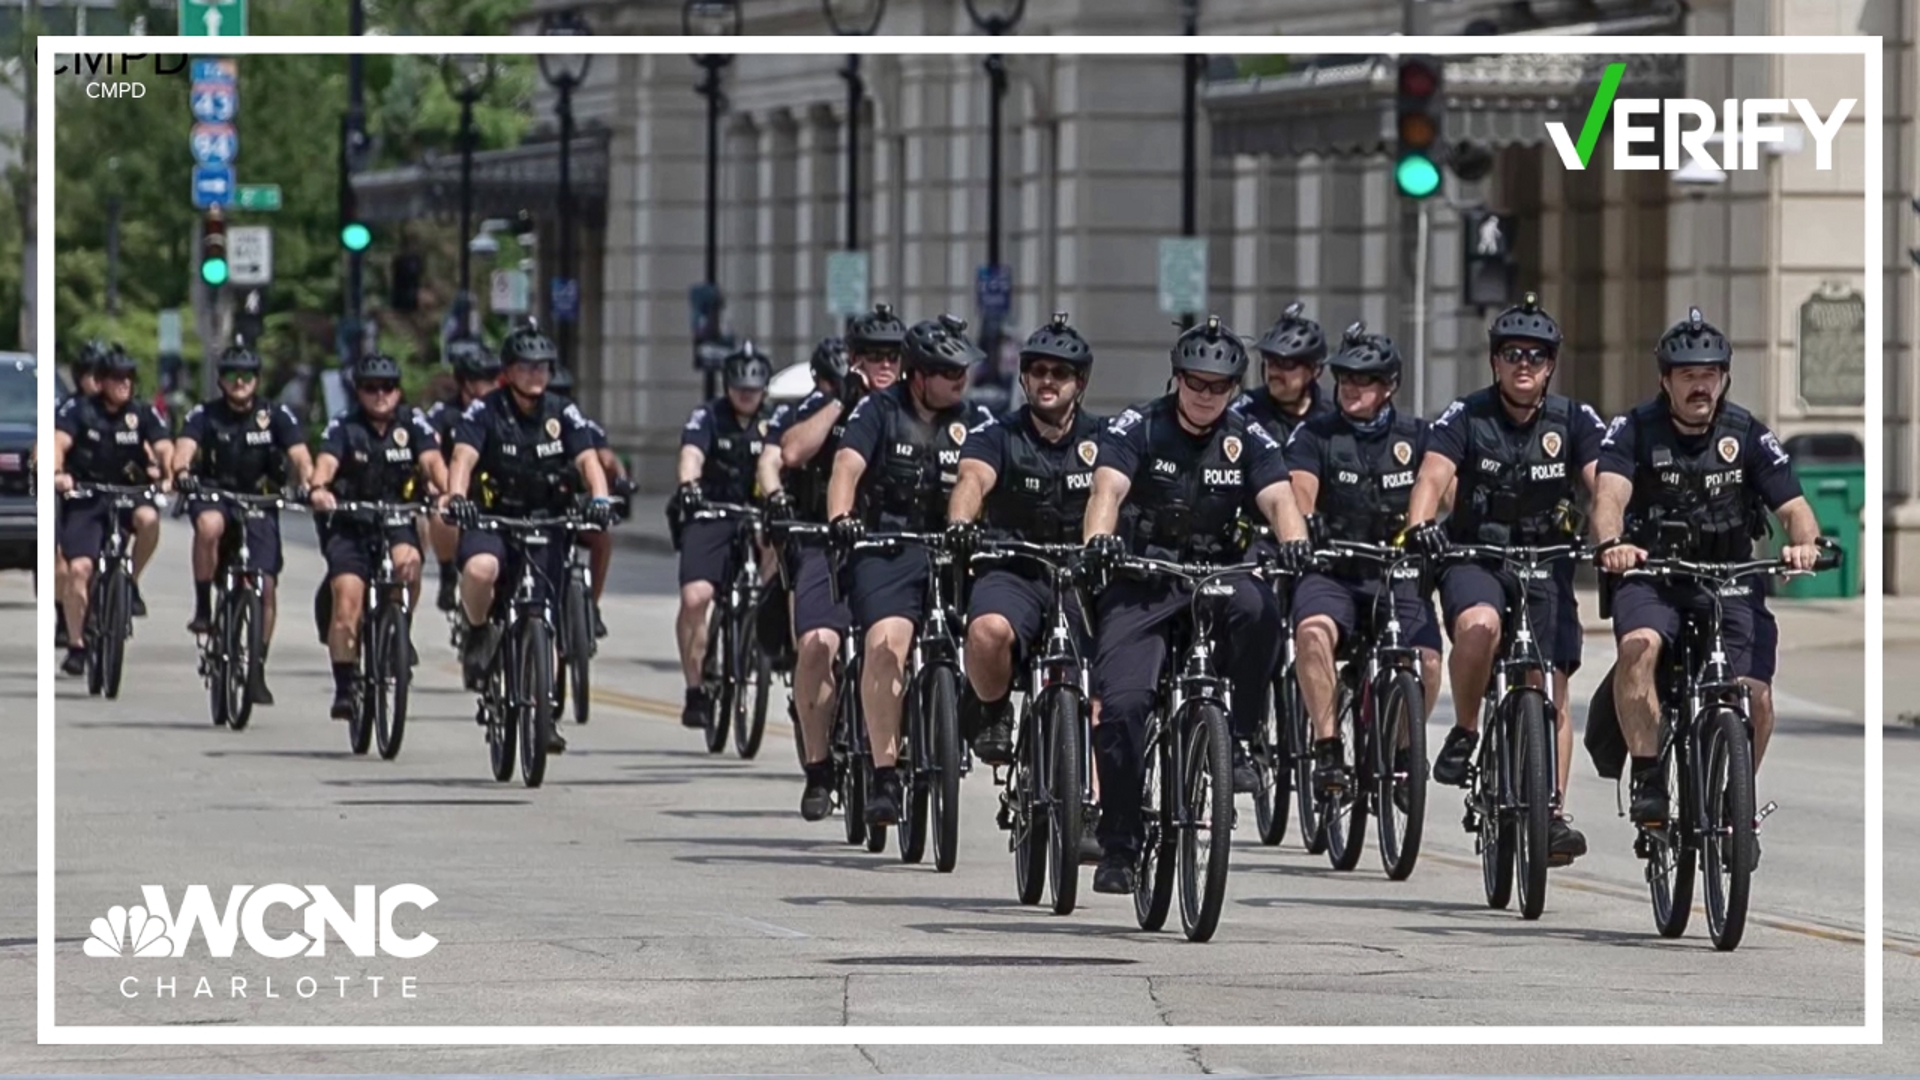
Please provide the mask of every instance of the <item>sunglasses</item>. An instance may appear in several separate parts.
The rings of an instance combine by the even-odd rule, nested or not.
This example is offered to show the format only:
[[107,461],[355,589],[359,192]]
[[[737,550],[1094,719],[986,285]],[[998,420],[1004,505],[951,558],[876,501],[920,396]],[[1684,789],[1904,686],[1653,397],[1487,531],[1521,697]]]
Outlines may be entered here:
[[1506,346],[1496,354],[1500,361],[1511,366],[1526,366],[1532,368],[1543,367],[1553,362],[1555,358],[1551,351],[1537,347]]
[[1022,373],[1039,381],[1063,382],[1073,381],[1077,376],[1075,369],[1065,364],[1041,363],[1028,363]]
[[856,354],[850,358],[855,362],[870,365],[894,365],[900,363],[902,357],[896,352]]
[[221,378],[234,382],[252,382],[257,380],[257,373],[250,370],[243,370],[233,369],[220,372]]
[[1293,357],[1282,357],[1271,354],[1264,354],[1264,362],[1269,369],[1276,369],[1286,371],[1292,371],[1312,368],[1317,366],[1314,362],[1303,358]]
[[385,394],[391,392],[398,392],[400,388],[397,383],[389,382],[366,382],[356,384],[359,391],[371,394]]
[[954,369],[942,368],[926,372],[930,377],[939,379],[948,382],[960,382],[965,380],[968,373],[966,369]]
[[1359,388],[1372,388],[1378,386],[1388,385],[1391,381],[1384,376],[1368,373],[1343,373],[1337,376],[1337,382],[1352,385]]
[[1209,397],[1225,396],[1237,389],[1237,383],[1230,379],[1207,379],[1189,373],[1181,376],[1182,385],[1188,390],[1196,394]]

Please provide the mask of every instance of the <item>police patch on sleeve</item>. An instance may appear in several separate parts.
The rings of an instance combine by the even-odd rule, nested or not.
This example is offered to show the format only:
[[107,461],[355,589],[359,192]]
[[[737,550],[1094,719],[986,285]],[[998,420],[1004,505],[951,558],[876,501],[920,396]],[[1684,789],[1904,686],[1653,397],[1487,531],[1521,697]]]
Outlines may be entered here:
[[1109,424],[1110,433],[1116,435],[1123,435],[1142,419],[1141,414],[1133,408],[1128,408],[1111,420]]
[[1615,418],[1608,427],[1603,440],[1603,445],[1612,445],[1616,437],[1625,426],[1628,421],[1628,416],[1624,414]]
[[1447,408],[1431,425],[1435,427],[1446,426],[1451,419],[1465,409],[1465,402],[1457,400],[1450,404]]
[[1791,459],[1789,453],[1785,451],[1778,438],[1773,432],[1767,432],[1761,436],[1760,440],[1762,447],[1773,454],[1775,465],[1787,465]]
[[[694,410],[685,426],[685,430],[696,431],[702,429],[707,409],[703,406]],[[555,430],[553,434],[557,434],[557,423],[554,423]]]

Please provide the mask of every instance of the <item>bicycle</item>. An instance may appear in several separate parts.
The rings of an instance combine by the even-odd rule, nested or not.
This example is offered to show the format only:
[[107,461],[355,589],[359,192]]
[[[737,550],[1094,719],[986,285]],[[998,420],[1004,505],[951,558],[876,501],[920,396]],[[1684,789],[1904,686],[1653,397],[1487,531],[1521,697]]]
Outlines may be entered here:
[[117,700],[124,671],[125,647],[133,632],[132,600],[133,564],[130,534],[122,523],[143,500],[158,495],[154,486],[89,483],[77,486],[65,496],[70,500],[107,496],[108,528],[89,588],[87,616],[83,632],[87,663],[87,686],[89,694]]
[[1389,880],[1404,880],[1414,871],[1422,839],[1426,796],[1425,699],[1416,648],[1405,643],[1391,583],[1419,573],[1413,554],[1393,545],[1333,539],[1315,556],[1321,560],[1346,559],[1375,563],[1383,569],[1374,604],[1361,610],[1355,630],[1339,643],[1335,718],[1353,785],[1332,800],[1316,798],[1317,825],[1325,832],[1325,851],[1333,868],[1347,872],[1359,864],[1368,814],[1374,815],[1383,868]]
[[762,739],[772,679],[771,662],[761,649],[756,631],[759,606],[767,592],[760,576],[759,551],[764,535],[762,512],[753,506],[709,502],[692,512],[688,520],[731,520],[739,523],[733,536],[735,571],[731,580],[717,590],[709,613],[702,679],[710,706],[705,731],[706,747],[710,753],[722,753],[731,731],[737,754],[744,760],[756,756]]
[[363,539],[374,573],[368,582],[358,630],[359,655],[356,667],[354,710],[349,720],[349,746],[355,755],[365,755],[371,743],[376,744],[381,759],[391,760],[398,755],[404,737],[413,660],[410,638],[412,593],[410,587],[397,578],[386,531],[411,525],[424,508],[417,504],[400,502],[349,501],[337,503],[331,515],[364,518],[373,526],[365,530]]
[[1021,904],[1038,904],[1044,887],[1051,895],[1054,914],[1068,915],[1076,906],[1083,822],[1094,809],[1091,717],[1088,673],[1066,600],[1076,589],[1075,563],[1081,548],[1072,544],[1042,544],[1013,540],[989,540],[969,559],[969,567],[1022,561],[1043,570],[1050,582],[1052,599],[1046,617],[1045,642],[1033,650],[1024,669],[1015,668],[1013,689],[1023,692],[1023,702],[1017,725],[1015,762],[1004,783],[994,769],[996,784],[1003,784],[997,824],[1010,833],[1009,848],[1014,857],[1016,892]]
[[1482,734],[1475,761],[1469,768],[1463,827],[1475,836],[1488,906],[1503,910],[1510,904],[1517,871],[1522,919],[1537,919],[1543,910],[1550,859],[1549,828],[1560,797],[1555,788],[1557,773],[1556,711],[1550,699],[1551,673],[1532,624],[1527,583],[1545,580],[1551,588],[1551,564],[1563,559],[1586,557],[1588,550],[1577,544],[1508,547],[1453,544],[1441,561],[1498,563],[1504,596],[1501,629],[1504,650],[1493,670],[1492,683],[1482,701],[1480,727]]
[[176,505],[182,513],[191,502],[222,506],[227,519],[213,586],[212,623],[209,632],[199,636],[199,672],[208,685],[212,723],[237,732],[249,724],[253,704],[248,688],[254,665],[264,662],[264,615],[265,575],[253,569],[247,525],[289,505],[283,497],[202,488]]
[[[489,621],[501,631],[483,686],[476,721],[486,728],[493,778],[504,783],[513,777],[516,746],[524,786],[533,788],[543,783],[548,755],[540,735],[553,728],[558,710],[554,685],[556,666],[552,612],[553,582],[544,582],[530,550],[523,559],[506,604],[497,603]],[[477,528],[501,533],[524,548],[540,548],[556,542],[573,543],[576,534],[593,527],[576,516],[570,515],[517,518],[480,515]]]
[[1282,645],[1280,667],[1272,688],[1272,709],[1264,718],[1257,742],[1248,749],[1260,782],[1254,797],[1257,831],[1263,846],[1277,846],[1284,838],[1289,821],[1289,800],[1296,802],[1300,836],[1309,854],[1322,854],[1325,849],[1325,833],[1320,825],[1312,784],[1313,761],[1310,726],[1298,683],[1290,595],[1299,575],[1276,569],[1273,573],[1281,619],[1277,629]]
[[959,618],[948,609],[945,579],[954,571],[954,559],[946,549],[944,534],[906,532],[874,533],[853,545],[852,554],[867,550],[897,552],[907,544],[922,546],[930,563],[924,617],[910,647],[903,673],[905,687],[898,764],[902,793],[899,854],[903,862],[916,865],[925,857],[930,823],[935,870],[949,874],[956,864],[959,828],[959,783],[970,770],[970,756],[964,751],[959,733],[958,696],[961,674],[959,646],[950,628]]
[[1201,601],[1232,596],[1228,578],[1245,575],[1261,580],[1269,572],[1261,564],[1190,564],[1126,555],[1114,563],[1113,574],[1172,580],[1190,587],[1189,617],[1168,639],[1168,662],[1162,665],[1155,707],[1147,719],[1141,810],[1144,838],[1136,857],[1135,914],[1142,930],[1159,931],[1170,912],[1176,869],[1179,875],[1182,928],[1189,941],[1205,942],[1213,936],[1223,907],[1235,815],[1232,779],[1231,686],[1213,670],[1213,605]]
[[591,567],[584,549],[576,544],[571,548],[566,579],[563,586],[558,627],[558,668],[556,680],[557,709],[564,711],[571,696],[574,723],[584,725],[590,720],[591,662],[597,653],[596,614]]
[[[1722,592],[1750,577],[1800,574],[1777,559],[1736,562],[1704,562],[1654,557],[1623,576],[1694,582],[1712,599],[1711,621],[1686,610],[1677,640],[1662,652],[1658,684],[1661,704],[1659,761],[1673,813],[1663,825],[1637,826],[1635,853],[1645,861],[1656,926],[1662,937],[1678,938],[1690,920],[1696,868],[1705,874],[1709,937],[1718,951],[1731,951],[1739,946],[1745,929],[1752,874],[1758,857],[1757,834],[1760,823],[1777,808],[1772,801],[1756,811],[1748,688],[1729,668],[1724,644]],[[1823,538],[1815,573],[1838,565],[1838,550]]]

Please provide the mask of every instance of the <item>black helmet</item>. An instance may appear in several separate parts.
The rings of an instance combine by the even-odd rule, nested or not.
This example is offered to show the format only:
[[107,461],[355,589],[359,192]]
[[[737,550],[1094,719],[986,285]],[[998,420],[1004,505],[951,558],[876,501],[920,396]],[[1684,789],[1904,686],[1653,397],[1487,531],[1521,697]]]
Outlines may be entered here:
[[1489,327],[1488,334],[1491,348],[1497,348],[1505,341],[1513,339],[1539,340],[1549,346],[1549,351],[1556,353],[1563,340],[1561,331],[1555,320],[1539,307],[1537,294],[1527,291],[1519,304],[1508,307],[1497,316]]
[[1056,359],[1066,362],[1084,376],[1094,363],[1090,346],[1068,322],[1068,313],[1058,311],[1049,323],[1033,332],[1022,346],[1019,356],[1022,363],[1034,359]]
[[849,359],[847,346],[843,338],[830,336],[822,339],[816,346],[810,359],[810,369],[815,378],[826,380],[838,386],[846,377],[849,369]]
[[1662,336],[1654,353],[1662,372],[1674,366],[1697,365],[1714,365],[1730,367],[1732,347],[1721,332],[1711,324],[1705,322],[1699,309],[1691,306],[1687,319],[1677,323]]
[[573,395],[575,388],[575,380],[573,374],[568,368],[561,366],[555,366],[547,387],[549,392],[569,397]]
[[1316,365],[1324,363],[1329,351],[1322,327],[1316,322],[1305,317],[1303,305],[1297,301],[1285,307],[1281,318],[1257,342],[1255,348],[1262,353],[1263,366],[1268,355],[1284,359],[1305,360]]
[[503,342],[500,351],[500,358],[503,366],[517,363],[557,365],[558,356],[556,347],[550,338],[533,326],[525,326],[510,333]]
[[904,367],[906,371],[965,370],[984,358],[984,354],[968,340],[965,334],[966,320],[950,314],[943,314],[936,320],[924,320],[914,325],[906,334],[904,344]]
[[81,347],[72,365],[73,374],[77,376],[102,367],[113,349],[104,341],[96,338],[86,341]]
[[261,361],[257,354],[240,342],[236,343],[224,350],[218,359],[217,366],[219,372],[223,374],[230,372],[241,371],[258,373],[261,368]]
[[727,389],[764,390],[773,375],[771,361],[748,339],[725,359],[723,367],[724,384]]
[[138,368],[136,362],[121,343],[113,342],[96,361],[95,370],[101,374],[134,374]]
[[455,338],[447,345],[447,358],[458,378],[472,380],[496,378],[501,370],[500,360],[478,338]]
[[1172,369],[1176,374],[1189,372],[1228,377],[1237,383],[1242,379],[1248,365],[1247,352],[1239,337],[1216,315],[1209,315],[1206,321],[1182,332],[1171,350]]
[[872,311],[852,318],[848,322],[845,339],[849,349],[862,352],[875,347],[901,347],[906,339],[906,328],[887,303],[876,303]]
[[1341,350],[1328,363],[1335,373],[1366,374],[1378,375],[1398,382],[1401,374],[1402,360],[1396,344],[1386,335],[1368,333],[1364,323],[1356,321],[1344,333]]
[[356,385],[371,380],[390,380],[398,383],[402,377],[399,363],[392,357],[382,353],[375,352],[367,354],[360,359],[353,373],[353,380]]

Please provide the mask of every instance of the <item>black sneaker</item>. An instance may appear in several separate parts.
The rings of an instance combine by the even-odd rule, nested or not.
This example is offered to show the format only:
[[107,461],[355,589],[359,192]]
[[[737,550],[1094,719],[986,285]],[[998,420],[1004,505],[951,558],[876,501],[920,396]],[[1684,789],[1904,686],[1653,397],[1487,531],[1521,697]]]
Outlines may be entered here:
[[1442,748],[1433,765],[1432,776],[1434,781],[1451,786],[1463,787],[1467,785],[1469,767],[1472,755],[1477,745],[1477,732],[1468,731],[1456,725],[1448,734]]
[[132,604],[132,616],[138,618],[147,617],[148,613],[144,600],[141,594],[139,584],[135,581],[131,584]]
[[1549,865],[1555,867],[1568,865],[1587,852],[1587,842],[1583,834],[1569,825],[1570,819],[1564,816],[1556,816],[1550,822],[1548,835]]
[[450,613],[456,610],[458,605],[457,586],[457,577],[449,575],[442,575],[439,580],[436,602],[436,606],[441,612]]
[[689,688],[686,692],[682,715],[683,728],[704,729],[707,723],[706,717],[711,705],[704,688]]
[[1134,856],[1131,852],[1117,850],[1102,857],[1093,878],[1093,888],[1096,893],[1119,895],[1131,895],[1135,890]]
[[1323,802],[1333,802],[1343,796],[1351,784],[1351,777],[1344,760],[1342,744],[1338,738],[1316,741],[1313,750],[1316,762],[1313,775],[1316,798]]
[[869,827],[899,824],[902,788],[896,776],[893,780],[880,780],[868,797],[865,809],[865,820]]
[[69,648],[61,669],[64,674],[77,677],[85,674],[86,662],[86,656],[84,650]]
[[991,765],[1011,765],[1014,761],[1013,729],[1010,702],[1003,701],[997,706],[983,706],[987,721],[972,742],[975,755],[984,763]]
[[480,626],[469,626],[462,654],[464,682],[467,689],[478,693],[484,688],[493,651],[496,628],[490,623]]
[[1237,739],[1232,742],[1232,786],[1235,794],[1255,794],[1259,788],[1259,776],[1244,743]]
[[272,706],[276,701],[265,680],[263,663],[255,663],[250,673],[248,685],[248,695],[251,702],[258,706]]
[[1088,813],[1083,818],[1083,826],[1079,846],[1079,862],[1083,865],[1096,865],[1103,859],[1103,849],[1097,835],[1097,813]]
[[1643,772],[1637,771],[1633,774],[1629,815],[1634,824],[1649,827],[1657,827],[1666,824],[1669,814],[1669,800],[1665,782],[1664,770],[1658,765]]
[[210,634],[212,629],[211,613],[196,611],[187,626],[189,633],[197,636]]
[[605,639],[608,635],[608,630],[600,611],[596,604],[593,610],[594,635],[596,639]]
[[352,719],[355,705],[354,696],[350,688],[337,688],[330,708],[330,717],[335,720],[347,721]]
[[823,762],[817,765],[808,767],[806,784],[801,803],[801,812],[803,819],[809,822],[816,822],[825,819],[831,813],[832,779],[831,763]]
[[564,737],[559,734],[557,726],[549,725],[542,735],[542,741],[546,755],[557,755],[566,753],[568,745]]

